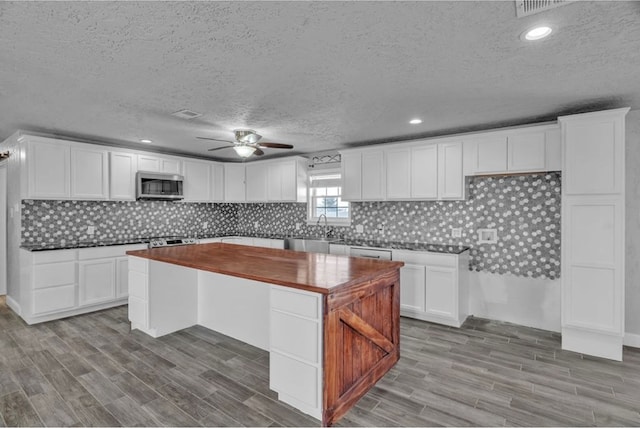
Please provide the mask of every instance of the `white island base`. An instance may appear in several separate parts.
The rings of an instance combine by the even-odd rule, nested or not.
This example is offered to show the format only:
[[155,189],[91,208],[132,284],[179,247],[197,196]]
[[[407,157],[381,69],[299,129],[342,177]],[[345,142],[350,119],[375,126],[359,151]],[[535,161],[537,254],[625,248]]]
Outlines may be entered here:
[[322,420],[322,320],[323,311],[321,294],[176,265],[133,256],[129,256],[129,317],[132,329],[137,329],[155,338],[196,325],[200,325],[267,351],[270,355],[270,388],[278,393],[278,399],[315,418]]

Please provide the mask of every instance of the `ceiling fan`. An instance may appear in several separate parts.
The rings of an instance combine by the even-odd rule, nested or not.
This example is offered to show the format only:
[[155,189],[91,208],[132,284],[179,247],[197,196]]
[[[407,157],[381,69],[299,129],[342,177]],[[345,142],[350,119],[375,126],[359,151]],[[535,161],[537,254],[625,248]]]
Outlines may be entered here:
[[260,149],[263,148],[292,149],[293,145],[286,144],[263,142],[258,141],[263,137],[255,132],[257,131],[249,129],[238,129],[233,131],[235,136],[235,141],[222,140],[213,138],[201,137],[195,137],[199,139],[226,142],[232,145],[208,149],[208,151],[213,151],[230,148],[233,148],[240,157],[247,158],[254,154],[258,156],[264,155],[264,151]]

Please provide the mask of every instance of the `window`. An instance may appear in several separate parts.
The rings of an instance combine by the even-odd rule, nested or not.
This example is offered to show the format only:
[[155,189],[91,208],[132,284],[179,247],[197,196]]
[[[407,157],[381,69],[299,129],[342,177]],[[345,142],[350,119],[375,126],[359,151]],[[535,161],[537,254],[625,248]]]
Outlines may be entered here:
[[331,173],[325,172],[326,173],[310,176],[308,199],[308,219],[310,223],[316,223],[321,215],[325,215],[329,224],[350,224],[350,211],[349,202],[341,201],[341,174],[335,172]]

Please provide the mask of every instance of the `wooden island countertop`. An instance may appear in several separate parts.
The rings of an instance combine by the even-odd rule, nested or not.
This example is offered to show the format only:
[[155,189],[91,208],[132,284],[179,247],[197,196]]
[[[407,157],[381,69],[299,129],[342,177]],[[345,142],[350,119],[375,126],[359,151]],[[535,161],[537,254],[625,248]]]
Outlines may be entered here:
[[396,270],[403,266],[404,262],[387,261],[276,249],[221,243],[209,243],[211,244],[188,245],[132,251],[127,251],[128,255],[184,266],[201,270],[223,274],[325,294],[341,291]]
[[[198,278],[214,277],[223,282],[220,278],[229,277],[228,283],[232,290],[242,289],[244,282],[258,285],[251,295],[254,301],[261,292],[261,283],[267,283],[272,294],[263,301],[272,306],[271,317],[276,320],[288,316],[286,324],[260,319],[258,311],[241,315],[233,325],[244,325],[248,319],[258,322],[248,331],[258,331],[265,323],[271,330],[266,333],[273,341],[265,347],[270,353],[270,389],[278,391],[278,398],[320,419],[325,427],[334,424],[399,361],[400,319],[400,272],[403,262],[387,261],[221,243],[169,247],[126,252],[140,261],[130,260],[130,285],[139,280],[136,290],[146,289],[141,300],[130,295],[129,310],[132,327],[153,333],[153,312],[161,314],[155,319],[165,321],[176,310],[172,298],[148,298],[155,293],[159,295],[160,289],[179,297],[173,284],[180,283],[180,293]],[[237,299],[226,300],[224,294],[215,294],[224,285],[201,279],[199,291],[191,297],[201,302],[185,311],[188,315],[197,312],[197,317],[189,317],[180,329],[197,323],[219,331],[218,324],[206,320],[215,301],[225,305],[238,305]],[[287,290],[284,294],[310,294],[318,304],[317,321],[295,315],[282,315],[282,306],[273,307],[274,298],[283,294],[273,288]],[[282,354],[278,349],[285,342],[276,338],[286,336],[291,343],[307,343],[299,355],[319,355],[315,364],[312,356],[305,364],[290,353]],[[313,330],[303,330],[310,325],[319,325],[317,338],[312,347],[308,342]],[[176,275],[167,273],[183,267],[199,271],[194,277],[188,269]],[[299,307],[296,299],[286,301],[294,305],[290,314],[297,314]],[[131,265],[148,266],[132,273]],[[300,398],[308,395],[316,398],[301,403]],[[298,331],[309,331],[298,338]],[[292,325],[291,333],[282,333]],[[318,350],[309,354],[308,349]],[[165,307],[157,307],[164,301]]]

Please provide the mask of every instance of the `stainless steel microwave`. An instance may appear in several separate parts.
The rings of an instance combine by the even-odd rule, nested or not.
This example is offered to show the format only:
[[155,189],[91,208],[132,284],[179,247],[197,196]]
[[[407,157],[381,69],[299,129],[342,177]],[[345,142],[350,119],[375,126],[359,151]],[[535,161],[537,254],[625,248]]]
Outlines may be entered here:
[[183,183],[184,177],[178,174],[138,171],[136,174],[136,198],[139,200],[179,200],[184,198],[183,191]]

